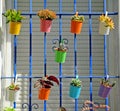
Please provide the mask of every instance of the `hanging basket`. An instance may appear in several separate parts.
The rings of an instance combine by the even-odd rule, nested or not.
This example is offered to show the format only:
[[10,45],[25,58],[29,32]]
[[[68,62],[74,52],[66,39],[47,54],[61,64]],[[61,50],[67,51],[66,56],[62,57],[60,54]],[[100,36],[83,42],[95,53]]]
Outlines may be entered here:
[[50,32],[51,31],[52,21],[53,20],[41,20],[40,18],[40,31],[43,32]]
[[40,88],[40,90],[38,92],[38,99],[41,100],[48,100],[49,98],[50,92],[50,88]]
[[78,34],[82,33],[81,32],[82,27],[83,23],[81,22],[71,20],[71,33]]
[[59,51],[57,50],[59,49],[55,50],[55,61],[59,63],[64,63],[66,59],[67,52],[65,51]]
[[9,33],[13,35],[19,35],[20,33],[22,23],[20,22],[10,22],[9,27]]
[[78,99],[80,95],[81,91],[81,87],[77,87],[72,85],[70,85],[69,92],[69,96],[75,99]]
[[19,91],[10,90],[9,88],[6,88],[6,100],[9,101],[13,101],[11,102],[16,101],[17,101],[19,97]]
[[109,35],[110,29],[110,27],[107,27],[105,23],[106,22],[100,22],[99,25],[99,34],[102,35]]
[[101,84],[99,90],[98,95],[103,98],[105,98],[109,95],[110,91],[112,88],[113,87],[107,87]]

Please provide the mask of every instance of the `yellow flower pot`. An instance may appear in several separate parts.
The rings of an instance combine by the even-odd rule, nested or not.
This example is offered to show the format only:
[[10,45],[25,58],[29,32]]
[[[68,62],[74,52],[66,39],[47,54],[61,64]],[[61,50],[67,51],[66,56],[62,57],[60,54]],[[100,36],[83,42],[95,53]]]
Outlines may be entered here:
[[21,28],[22,23],[20,22],[10,22],[9,31],[10,34],[15,35],[19,35]]

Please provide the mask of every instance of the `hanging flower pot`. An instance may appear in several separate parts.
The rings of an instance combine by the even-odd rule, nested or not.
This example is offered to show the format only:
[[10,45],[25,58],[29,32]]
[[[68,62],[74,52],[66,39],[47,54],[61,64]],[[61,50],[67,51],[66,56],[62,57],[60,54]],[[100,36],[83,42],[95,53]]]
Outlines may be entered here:
[[38,99],[41,100],[48,100],[49,99],[50,91],[51,87],[54,86],[53,82],[57,83],[58,86],[59,84],[59,83],[58,79],[54,76],[45,76],[47,77],[43,77],[37,80],[34,85],[34,88],[38,87],[39,88],[38,95]]
[[40,31],[43,32],[50,32],[52,24],[52,20],[56,18],[57,18],[56,13],[54,11],[47,9],[42,9],[44,10],[39,10],[37,14],[39,16],[40,20]]
[[53,20],[40,20],[40,31],[43,32],[50,32],[51,31],[52,21]]
[[81,81],[77,78],[74,79],[73,78],[70,84],[69,92],[69,96],[75,99],[78,99],[80,95],[81,91]]
[[55,61],[59,63],[64,63],[66,59],[66,55],[67,55],[66,51],[61,51],[58,49],[56,49],[55,52]]
[[6,89],[6,100],[9,101],[17,101],[19,97],[19,91],[18,90],[20,89],[18,85],[16,85],[13,83],[8,87]]
[[71,33],[78,34],[80,34],[82,27],[83,23],[81,22],[71,20]]
[[20,33],[22,23],[20,22],[10,22],[9,31],[10,34],[15,35],[19,35]]
[[114,29],[114,23],[112,19],[106,15],[101,15],[99,18],[100,21],[99,26],[99,34],[102,35],[109,35],[110,29]]
[[22,19],[25,19],[25,17],[21,16],[21,12],[17,10],[13,9],[10,9],[8,10],[3,14],[6,18],[6,23],[10,23],[9,26],[9,33],[13,35],[19,35],[21,27],[22,21]]
[[110,91],[112,88],[113,87],[107,87],[101,84],[100,86],[98,95],[101,97],[105,98],[109,95]]
[[98,94],[100,97],[104,98],[108,97],[109,94],[112,88],[115,84],[115,82],[111,84],[110,83],[108,80],[102,79],[101,82]]
[[71,17],[71,31],[70,29],[71,33],[77,34],[80,34],[84,20],[85,20],[84,17],[85,16],[79,16],[78,13],[77,11],[75,15]]
[[41,88],[38,92],[38,99],[41,100],[48,100],[49,98],[50,92],[50,88]]

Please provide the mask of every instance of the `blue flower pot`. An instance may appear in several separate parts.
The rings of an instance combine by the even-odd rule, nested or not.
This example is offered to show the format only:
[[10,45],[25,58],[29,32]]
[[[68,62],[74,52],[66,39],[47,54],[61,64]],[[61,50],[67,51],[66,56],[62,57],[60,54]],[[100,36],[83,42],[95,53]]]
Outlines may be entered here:
[[81,87],[78,87],[70,85],[69,94],[69,96],[75,99],[78,99],[80,95],[81,91]]

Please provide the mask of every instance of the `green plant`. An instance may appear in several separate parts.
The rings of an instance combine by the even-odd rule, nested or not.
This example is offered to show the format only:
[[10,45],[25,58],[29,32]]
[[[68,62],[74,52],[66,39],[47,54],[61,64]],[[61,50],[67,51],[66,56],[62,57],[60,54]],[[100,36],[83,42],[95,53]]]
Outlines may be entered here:
[[23,18],[24,19],[26,18],[22,16],[21,15],[21,11],[13,9],[10,9],[8,10],[2,15],[6,17],[6,23],[13,22],[21,22]]
[[41,20],[52,20],[56,18],[57,18],[57,16],[55,12],[51,10],[47,9],[42,9],[44,10],[39,10],[37,14]]
[[100,82],[100,83],[106,87],[111,87],[115,86],[116,82],[115,80],[113,83],[109,83],[111,82],[107,79],[102,78]]
[[16,83],[12,83],[8,86],[9,90],[13,90],[16,91],[20,89],[19,85],[14,84]]
[[81,87],[82,85],[82,81],[78,78],[73,78],[70,84],[77,87]]
[[15,111],[15,109],[11,107],[5,107],[3,111]]
[[71,20],[80,22],[84,22],[85,20],[84,16],[79,16],[77,11],[75,15],[71,17]]
[[59,85],[59,83],[58,79],[54,76],[50,75],[52,76],[49,76],[43,77],[39,79],[35,82],[34,87],[34,88],[38,87],[36,88],[51,88],[51,86],[54,86],[53,82],[54,82],[58,83],[56,84]]

